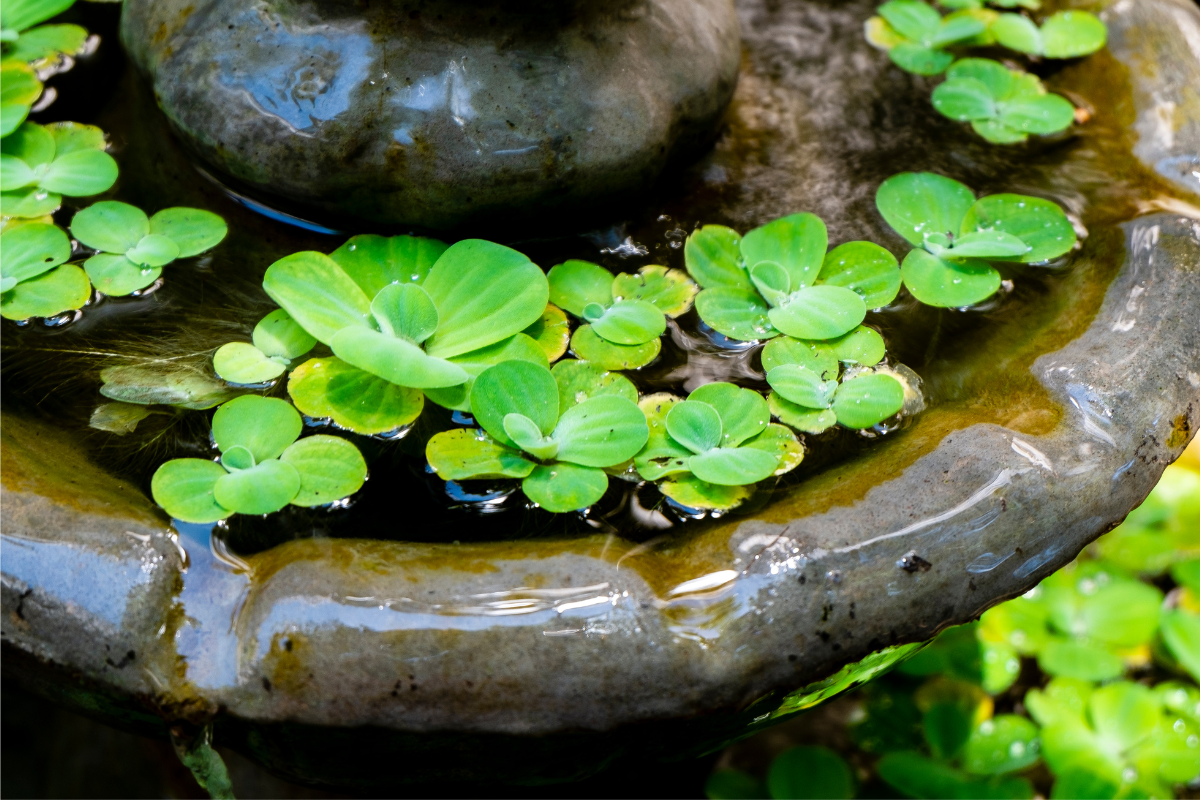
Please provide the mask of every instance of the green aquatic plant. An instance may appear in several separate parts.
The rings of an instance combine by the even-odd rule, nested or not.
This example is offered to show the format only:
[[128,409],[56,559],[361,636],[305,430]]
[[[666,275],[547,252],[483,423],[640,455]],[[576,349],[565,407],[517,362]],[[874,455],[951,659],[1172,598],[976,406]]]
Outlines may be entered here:
[[62,54],[72,55],[81,51],[87,38],[87,31],[78,25],[68,24],[38,25],[65,11],[73,5],[74,0],[6,0],[0,8],[0,44],[4,58],[22,62],[32,62],[50,58]]
[[192,458],[173,459],[161,465],[151,479],[153,499],[173,517],[188,522],[211,523],[236,514],[268,514],[289,505],[318,506],[342,500],[360,489],[366,477],[366,464],[356,447],[346,440],[330,435],[315,435],[298,440],[303,426],[299,413],[286,401],[247,394],[222,405],[213,417],[212,436],[222,456],[219,461]]
[[634,274],[613,275],[601,266],[583,260],[571,260],[553,267],[548,274],[551,302],[588,323],[579,327],[572,338],[572,347],[581,358],[611,369],[629,369],[644,366],[657,357],[661,348],[660,337],[666,329],[666,317],[676,318],[690,309],[698,288],[684,272],[659,266],[646,266]]
[[919,302],[938,307],[965,307],[984,301],[999,289],[1002,277],[989,261],[1037,263],[1063,255],[1076,244],[1076,233],[1062,209],[1055,203],[1039,198],[1013,194],[990,195],[976,200],[970,189],[957,181],[932,173],[902,173],[885,180],[876,193],[876,206],[890,226],[918,249],[911,250],[901,265],[902,282]]
[[1048,135],[1064,130],[1074,122],[1075,107],[1063,97],[1047,92],[1036,76],[1017,70],[1011,70],[992,60],[971,58],[957,61],[947,70],[946,81],[935,88],[932,97],[933,106],[946,117],[962,122],[969,122],[977,133],[991,143],[1010,144],[1026,141],[1029,134]]
[[[546,314],[549,290],[544,273],[525,256],[512,249],[482,240],[465,240],[447,248],[443,243],[414,237],[357,236],[329,256],[311,251],[292,254],[270,265],[262,282],[266,291],[308,334],[330,347],[339,361],[391,384],[420,392],[440,405],[458,410],[470,409],[470,390],[476,377],[488,367],[506,360],[525,360],[548,367],[547,349],[522,331],[537,326]],[[309,369],[304,375],[314,377],[298,406],[325,405],[318,395],[330,386]],[[405,407],[419,412],[420,406],[404,400]],[[294,380],[288,386],[302,386]]]
[[33,317],[49,317],[84,306],[91,297],[91,286],[85,273],[79,267],[64,263],[71,258],[71,244],[65,233],[56,226],[39,222],[33,222],[6,229],[0,236],[0,315],[8,319],[21,320]]
[[42,94],[43,86],[36,73],[27,63],[16,61],[0,61],[0,137],[7,137],[24,123],[33,105]]
[[645,480],[662,481],[658,486],[664,495],[689,508],[708,509],[732,508],[751,496],[754,484],[767,478],[781,475],[795,468],[803,459],[803,448],[792,431],[781,425],[771,423],[767,402],[758,392],[722,382],[700,386],[685,399],[663,393],[647,396],[639,403],[649,424],[649,439],[633,461],[638,473]]
[[221,378],[234,384],[257,384],[273,380],[283,374],[294,360],[308,353],[316,345],[316,340],[295,322],[285,310],[278,309],[271,312],[258,322],[252,332],[252,342],[231,342],[220,347],[213,356],[214,371]]
[[52,213],[61,206],[63,196],[90,196],[106,191],[114,184],[118,173],[117,163],[107,154],[104,133],[98,127],[72,122],[59,122],[44,126],[25,121],[11,134],[0,140],[0,213],[7,217],[37,217]]
[[[1024,8],[1034,12],[1042,6],[1040,0],[986,0],[988,5],[1003,8]],[[985,0],[938,0],[938,5],[954,10],[979,10],[984,8]]]
[[227,235],[227,225],[220,216],[205,210],[182,207],[164,209],[149,217],[138,208],[118,201],[101,201],[79,211],[72,220],[71,233],[83,244],[98,251],[83,264],[89,277],[98,290],[110,296],[125,296],[153,284],[161,275],[162,268],[178,259],[197,255],[219,244]]
[[[607,392],[597,375],[587,389],[583,375],[563,372],[557,377],[542,365],[524,361],[506,361],[481,371],[470,394],[471,412],[482,430],[457,429],[438,433],[428,441],[426,456],[433,471],[447,481],[486,478],[520,478],[523,492],[531,501],[551,512],[567,512],[586,508],[598,501],[609,487],[605,469],[624,464],[643,448],[648,436],[647,421],[640,408],[619,389],[624,384],[609,382]],[[573,401],[581,391],[586,397],[580,401],[563,403],[563,395]]]
[[877,9],[879,16],[872,17],[865,23],[865,35],[870,44],[887,52],[893,63],[911,73],[922,75],[938,75],[954,62],[954,56],[944,50],[948,47],[967,43],[986,32],[987,25],[971,13],[951,14],[944,18],[931,6],[920,0],[890,0]]
[[901,285],[896,259],[885,249],[869,242],[847,242],[826,253],[827,229],[819,217],[807,213],[788,216],[753,230],[741,237],[730,228],[708,224],[689,236],[684,249],[687,270],[703,289],[696,298],[696,308],[703,322],[729,338],[747,341],[772,338],[781,334],[804,340],[831,340],[851,332],[863,321],[867,310],[885,306],[894,299]]
[[1099,50],[1105,45],[1107,36],[1106,26],[1099,18],[1088,12],[1076,10],[1068,10],[1055,13],[1045,20],[1040,28],[1031,20],[1022,14],[1010,13],[1001,14],[989,27],[989,32],[998,44],[1013,50],[1031,55],[1054,59],[1065,59],[1086,56]]

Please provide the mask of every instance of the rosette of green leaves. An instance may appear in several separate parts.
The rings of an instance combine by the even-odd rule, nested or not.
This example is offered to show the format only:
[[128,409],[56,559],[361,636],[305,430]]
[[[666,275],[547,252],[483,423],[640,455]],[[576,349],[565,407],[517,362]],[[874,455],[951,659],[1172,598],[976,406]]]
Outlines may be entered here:
[[657,266],[645,266],[635,274],[614,275],[599,265],[580,260],[570,260],[552,268],[548,275],[551,302],[587,322],[576,330],[570,343],[579,357],[610,369],[633,369],[646,365],[659,355],[661,348],[660,338],[666,327],[666,317],[674,318],[688,310],[698,289],[683,271]]
[[887,52],[894,64],[909,72],[921,75],[937,75],[946,69],[955,58],[944,49],[957,44],[964,44],[988,30],[984,23],[974,15],[967,13],[952,14],[944,18],[931,6],[920,0],[890,0],[878,8],[878,16],[870,18],[866,23],[865,34],[869,43]]
[[264,278],[264,288],[311,336],[331,347],[336,358],[306,362],[291,374],[288,391],[304,414],[329,418],[358,432],[383,432],[410,423],[419,414],[426,396],[444,407],[468,411],[470,390],[476,376],[488,367],[506,360],[526,360],[547,368],[547,348],[523,332],[545,322],[549,290],[544,273],[525,256],[512,249],[482,240],[466,240],[449,247],[434,240],[411,237],[357,236],[329,256],[313,252],[296,253],[272,264]]
[[283,374],[294,360],[309,352],[316,345],[316,340],[295,322],[285,310],[279,309],[271,312],[258,322],[252,332],[252,342],[231,342],[220,347],[213,356],[214,372],[224,380],[237,384],[257,384],[271,381]]
[[219,244],[227,234],[226,222],[219,216],[206,210],[183,207],[166,208],[149,217],[135,206],[116,201],[101,201],[78,212],[71,222],[71,233],[83,244],[98,251],[83,264],[97,290],[111,296],[123,296],[148,287],[161,276],[162,268],[178,259],[197,255]]
[[959,182],[933,173],[902,173],[885,180],[876,193],[876,206],[890,226],[918,249],[911,250],[901,265],[901,280],[918,301],[938,307],[965,307],[981,302],[999,290],[1001,275],[988,261],[1031,263],[1046,261],[1068,252],[1076,243],[1076,233],[1058,204],[1039,198],[1013,194],[990,195],[976,200],[970,189]]
[[895,298],[901,284],[896,260],[887,250],[868,242],[848,242],[826,253],[827,231],[822,219],[807,213],[788,216],[753,230],[742,237],[728,227],[709,225],[690,235],[684,248],[688,271],[703,289],[696,299],[696,308],[703,322],[727,337],[745,341],[768,339],[783,334],[806,340],[831,340],[851,332],[863,321],[867,310],[885,306]]
[[646,445],[633,461],[637,471],[646,480],[662,480],[658,487],[667,496],[687,507],[709,509],[731,508],[741,503],[752,494],[754,484],[769,477],[781,475],[795,468],[803,458],[803,448],[789,428],[772,423],[766,400],[757,392],[722,381],[698,387],[686,400],[667,394],[649,395],[640,404],[649,424],[650,435]]
[[12,133],[25,121],[32,106],[42,94],[43,85],[32,68],[25,62],[7,60],[0,63],[0,137],[7,137]]
[[78,53],[83,47],[88,35],[84,28],[71,24],[38,25],[43,22],[65,11],[73,4],[74,0],[7,0],[0,8],[0,41],[4,58],[24,62],[38,61],[56,56],[61,53],[70,55]]
[[63,263],[71,257],[71,244],[65,233],[56,226],[38,222],[31,222],[7,229],[0,237],[0,315],[8,319],[21,320],[33,317],[49,317],[66,311],[83,307],[91,297],[91,288],[86,275],[79,267]]
[[1068,10],[1055,13],[1044,21],[1040,28],[1026,16],[1015,13],[1003,13],[989,26],[989,32],[1000,45],[1020,52],[1052,59],[1064,59],[1085,56],[1097,51],[1105,45],[1107,33],[1105,24],[1096,16],[1088,12],[1076,10]]
[[488,478],[521,478],[524,495],[548,511],[562,513],[586,508],[601,499],[609,484],[605,469],[625,463],[641,450],[648,437],[646,418],[636,404],[620,392],[593,391],[582,401],[564,407],[561,385],[546,367],[526,361],[506,361],[485,370],[477,377],[470,398],[472,414],[483,430],[457,429],[436,434],[427,444],[426,455],[431,468],[445,480]]
[[992,143],[1007,144],[1023,142],[1032,134],[1046,135],[1064,130],[1074,122],[1074,106],[1063,97],[1047,92],[1038,77],[1018,70],[1010,70],[996,61],[972,58],[957,61],[947,70],[946,81],[935,88],[932,97],[933,106],[946,117],[963,122],[969,122],[977,133]]
[[187,522],[206,523],[224,519],[234,514],[269,514],[289,505],[319,506],[348,497],[361,487],[366,477],[366,464],[356,447],[346,440],[330,435],[316,435],[297,440],[303,428],[301,417],[291,405],[279,399],[245,395],[220,406],[213,418],[212,434],[221,455],[219,462],[194,458],[172,459],[158,468],[151,480],[152,497],[173,517]]
[[106,191],[114,184],[118,173],[117,163],[105,152],[106,144],[103,132],[97,127],[71,122],[52,123],[46,126],[25,122],[11,134],[0,140],[0,211],[4,216],[28,218],[54,213],[61,205],[62,196],[90,196]]

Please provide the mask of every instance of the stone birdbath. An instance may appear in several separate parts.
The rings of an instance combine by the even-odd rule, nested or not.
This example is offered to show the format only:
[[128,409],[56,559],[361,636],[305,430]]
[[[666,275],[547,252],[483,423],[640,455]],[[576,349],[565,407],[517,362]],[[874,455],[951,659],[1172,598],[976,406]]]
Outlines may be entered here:
[[[1139,504],[1200,424],[1200,12],[1182,0],[1120,0],[1103,10],[1108,47],[1046,78],[1091,118],[1075,135],[998,151],[930,111],[925,80],[900,71],[861,37],[870,2],[666,0],[525,4],[465,0],[384,4],[126,0],[120,32],[133,67],[96,121],[122,146],[120,196],[150,208],[184,204],[220,211],[231,237],[192,272],[179,271],[142,303],[104,300],[67,327],[4,331],[2,620],[4,672],[45,696],[117,726],[184,743],[211,736],[292,780],[375,792],[400,783],[537,783],[581,779],[623,759],[668,760],[700,754],[810,706],[886,668],[940,631],[1036,585]],[[330,251],[356,230],[492,231],[547,265],[562,252],[601,251],[613,266],[680,262],[684,226],[717,221],[743,231],[797,209],[821,214],[833,240],[895,241],[871,201],[881,180],[904,169],[951,173],[978,189],[1051,195],[1068,209],[1082,242],[1067,271],[1023,274],[1003,306],[933,318],[907,307],[880,322],[897,354],[918,372],[926,409],[898,429],[809,453],[800,480],[785,481],[755,509],[696,520],[645,512],[640,526],[594,518],[532,528],[476,512],[425,509],[428,478],[398,457],[377,456],[363,500],[351,508],[212,526],[174,522],[150,499],[147,451],[85,427],[107,353],[208,350],[268,309],[259,287],[265,265],[295,250]],[[673,327],[675,383],[752,375],[755,367]]]

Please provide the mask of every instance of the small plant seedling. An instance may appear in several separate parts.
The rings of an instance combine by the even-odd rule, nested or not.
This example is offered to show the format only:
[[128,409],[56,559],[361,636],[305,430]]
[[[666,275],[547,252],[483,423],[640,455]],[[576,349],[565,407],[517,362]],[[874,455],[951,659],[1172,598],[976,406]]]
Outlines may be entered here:
[[159,278],[163,267],[180,258],[194,256],[217,245],[227,235],[227,226],[220,216],[205,210],[182,207],[163,209],[150,218],[136,207],[118,201],[101,201],[78,212],[71,222],[71,233],[83,244],[99,251],[83,264],[97,290],[111,296],[125,296],[149,286]]
[[944,50],[948,47],[966,42],[985,33],[986,25],[971,14],[953,14],[944,18],[931,6],[920,0],[890,0],[878,8],[878,16],[870,18],[865,24],[865,35],[870,44],[887,52],[894,64],[911,73],[922,75],[937,75],[944,71],[955,58]]
[[1028,263],[1043,262],[1067,253],[1076,243],[1075,230],[1058,204],[1039,198],[1013,194],[990,195],[976,200],[970,189],[955,180],[932,173],[902,173],[885,180],[876,193],[876,206],[890,226],[918,249],[911,250],[901,265],[902,281],[917,300],[930,306],[959,308],[977,304],[994,294],[1000,286],[1000,275],[989,260]]
[[658,487],[666,496],[687,507],[709,509],[732,508],[751,496],[750,486],[769,477],[781,475],[795,468],[803,458],[803,448],[789,428],[769,422],[770,414],[766,401],[758,392],[723,382],[705,384],[692,392],[686,400],[667,394],[649,395],[640,404],[650,426],[649,440],[633,462],[638,472],[645,480],[667,479]]
[[264,317],[254,328],[252,334],[252,343],[232,342],[219,348],[213,356],[214,372],[224,380],[237,384],[257,384],[270,381],[282,375],[294,360],[309,352],[317,341],[295,322],[285,310],[277,309]]
[[445,480],[484,478],[522,478],[522,491],[532,501],[551,512],[566,512],[588,508],[602,497],[609,483],[605,469],[625,463],[641,450],[648,437],[647,421],[639,407],[625,396],[600,390],[599,381],[591,391],[577,388],[580,375],[574,375],[576,389],[589,396],[563,409],[560,384],[547,367],[524,361],[506,361],[484,370],[477,378],[470,397],[472,414],[483,430],[457,429],[436,434],[427,444],[426,455],[431,468]]
[[765,376],[773,391],[769,403],[773,413],[785,422],[796,421],[798,429],[815,433],[829,427],[835,422],[852,429],[868,428],[898,413],[904,405],[904,385],[887,373],[864,371],[841,382],[803,363],[787,362],[777,354]]
[[661,347],[660,337],[666,328],[666,316],[674,318],[689,310],[698,288],[684,272],[659,266],[645,266],[634,275],[622,274],[614,276],[601,266],[583,260],[571,260],[553,267],[548,274],[551,301],[587,323],[576,331],[572,341],[579,356],[610,369],[625,369],[642,367],[657,357]]
[[341,500],[359,490],[366,477],[366,464],[356,447],[346,440],[330,435],[317,435],[298,440],[303,426],[299,413],[284,400],[247,394],[222,405],[213,417],[212,435],[221,453],[220,462],[194,458],[173,459],[161,465],[152,478],[151,487],[154,500],[176,519],[197,523],[215,522],[236,513],[260,515],[278,511],[287,505],[318,506]]
[[30,218],[52,213],[60,207],[63,196],[91,196],[107,190],[114,184],[118,173],[117,163],[105,152],[106,145],[103,132],[99,128],[72,122],[55,123],[45,126],[25,121],[13,133],[0,140],[0,211],[4,216]]
[[37,25],[69,9],[75,0],[6,0],[0,11],[0,42],[3,49],[3,58],[23,62],[41,61],[61,54],[76,54],[82,49],[88,32],[80,26],[71,24]]
[[894,299],[901,285],[896,259],[885,249],[869,242],[848,242],[826,253],[827,231],[820,218],[808,213],[788,216],[753,230],[743,238],[727,227],[708,225],[689,236],[684,250],[688,271],[703,289],[695,300],[700,318],[716,331],[733,339],[748,341],[767,339],[783,334],[804,340],[831,340],[853,331],[863,320],[867,310],[885,306]]
[[356,236],[331,255],[303,251],[286,257],[269,266],[262,285],[307,333],[329,346],[341,361],[398,386],[421,390],[439,405],[468,411],[470,388],[476,376],[489,366],[506,360],[523,359],[548,367],[546,351],[538,342],[521,332],[543,319],[549,292],[545,274],[525,256],[507,247],[482,240],[464,240],[448,248],[438,241],[408,237]]
[[1015,13],[1002,14],[990,24],[989,32],[998,44],[1013,50],[1031,55],[1054,59],[1065,59],[1086,56],[1099,50],[1105,45],[1107,35],[1106,26],[1099,18],[1088,12],[1075,10],[1057,12],[1045,20],[1040,28],[1026,16]]
[[32,68],[25,62],[6,60],[0,63],[0,137],[7,137],[25,122],[32,106],[42,94],[43,85]]
[[79,267],[63,263],[71,257],[71,244],[65,233],[58,226],[37,222],[32,222],[8,229],[0,237],[0,315],[8,319],[21,320],[33,317],[50,317],[65,311],[82,308],[91,297],[91,288],[86,275]]
[[1026,141],[1029,134],[1047,135],[1064,130],[1074,122],[1074,106],[1063,97],[1047,92],[1037,76],[1016,70],[1010,70],[998,62],[975,58],[958,60],[948,69],[945,81],[933,90],[932,100],[934,107],[946,117],[962,122],[970,122],[976,132],[991,143],[1010,144]]

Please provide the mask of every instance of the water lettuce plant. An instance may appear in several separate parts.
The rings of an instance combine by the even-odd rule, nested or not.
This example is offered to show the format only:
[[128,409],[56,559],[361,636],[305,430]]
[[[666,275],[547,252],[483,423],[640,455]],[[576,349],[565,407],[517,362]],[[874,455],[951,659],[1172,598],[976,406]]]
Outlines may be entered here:
[[948,118],[963,122],[970,122],[974,130],[985,139],[995,144],[1011,144],[1025,141],[1030,133],[1044,135],[1063,131],[1074,122],[1075,107],[1063,97],[1047,92],[1038,77],[1018,70],[1011,70],[993,60],[970,58],[957,61],[947,70],[945,81],[933,90],[932,101],[935,109]]
[[147,287],[159,278],[163,267],[180,258],[197,255],[217,245],[227,235],[227,226],[221,217],[211,212],[195,208],[177,207],[162,210],[150,217],[134,206],[116,201],[101,201],[81,210],[73,218],[70,229],[73,235],[83,244],[98,251],[83,264],[89,277],[98,290],[110,296],[124,296]]
[[608,475],[605,470],[625,463],[645,446],[648,435],[647,420],[636,404],[621,394],[594,391],[581,401],[564,407],[558,381],[547,367],[524,361],[505,361],[480,372],[470,393],[471,412],[482,430],[457,429],[436,434],[427,445],[426,454],[430,467],[447,481],[484,478],[520,478],[523,492],[531,501],[552,512],[566,512],[586,508],[599,500],[608,488]]
[[295,322],[284,309],[275,309],[258,322],[252,332],[252,343],[232,342],[224,345],[215,352],[213,359],[214,372],[224,380],[237,384],[257,384],[273,380],[283,374],[294,360],[308,353],[316,345],[316,340]]
[[38,25],[43,22],[65,11],[73,5],[74,0],[6,0],[0,10],[0,45],[3,49],[3,58],[24,62],[33,62],[63,54],[75,54],[81,50],[88,35],[84,28],[71,24]]
[[715,382],[699,387],[685,399],[664,393],[649,395],[639,403],[649,424],[649,439],[633,461],[638,473],[645,480],[662,480],[659,487],[663,494],[687,508],[721,509],[734,507],[752,495],[754,484],[767,478],[784,474],[797,466],[803,458],[803,448],[790,429],[771,422],[767,402],[758,392],[725,382]]
[[192,458],[173,459],[160,466],[151,479],[153,499],[175,519],[198,523],[214,522],[236,514],[268,514],[289,505],[316,506],[338,501],[358,491],[366,478],[366,464],[356,447],[346,440],[330,435],[316,435],[297,440],[304,426],[298,412],[286,401],[246,394],[221,406],[213,416],[212,436],[221,454],[220,461]]
[[661,347],[660,337],[666,328],[666,317],[674,318],[690,309],[698,288],[684,272],[659,266],[645,266],[635,274],[613,275],[601,266],[583,260],[570,260],[552,268],[548,275],[551,302],[588,323],[579,327],[572,338],[572,346],[580,357],[611,369],[629,369],[644,366],[657,357]]
[[903,283],[917,300],[928,305],[942,307],[966,307],[980,302],[997,292],[1002,278],[989,261],[1035,263],[1052,259],[1069,251],[1076,243],[1075,230],[1058,204],[1039,198],[1014,194],[993,194],[977,200],[969,188],[955,180],[933,173],[902,173],[885,180],[876,192],[876,206],[889,225],[916,248],[905,257],[900,270]]
[[911,73],[922,75],[938,75],[954,61],[954,56],[944,51],[947,47],[968,42],[986,31],[986,25],[974,15],[959,13],[943,17],[932,7],[921,0],[890,0],[877,9],[878,15],[869,19],[865,26],[866,39],[874,46],[886,51],[894,64]]
[[901,288],[896,259],[886,250],[870,242],[848,242],[826,253],[828,239],[824,221],[811,213],[787,216],[750,231],[743,238],[727,227],[708,224],[689,236],[684,248],[687,270],[703,289],[694,301],[701,319],[717,332],[734,339],[748,341],[772,338],[781,334],[807,340],[831,340],[851,332],[863,321],[867,310],[888,305]]
[[1088,12],[1076,10],[1067,10],[1055,13],[1046,19],[1040,27],[1024,15],[1015,13],[1001,14],[989,27],[989,32],[1000,45],[1026,54],[1054,59],[1076,58],[1094,53],[1105,45],[1107,33],[1105,24],[1096,16]]
[[65,233],[56,226],[39,222],[31,222],[6,229],[0,236],[0,315],[8,319],[21,320],[33,317],[50,317],[66,311],[83,307],[91,297],[91,286],[85,273],[79,267],[65,263],[71,256],[71,244]]
[[63,196],[90,196],[106,191],[114,184],[118,173],[117,163],[105,152],[106,144],[104,134],[98,127],[71,122],[60,122],[44,126],[25,121],[11,134],[0,140],[0,214],[11,217],[37,217],[52,213],[60,207]]
[[26,119],[33,105],[42,94],[43,85],[32,68],[25,62],[6,60],[0,63],[0,137],[7,137],[17,129]]
[[329,256],[314,252],[300,252],[278,260],[267,269],[263,288],[307,332],[330,348],[341,361],[398,386],[420,390],[438,404],[464,411],[469,408],[469,391],[475,377],[489,366],[505,360],[524,359],[547,366],[546,350],[522,331],[540,321],[546,309],[549,291],[544,273],[526,257],[513,249],[482,240],[464,240],[446,249],[443,243],[409,237],[355,237]]

